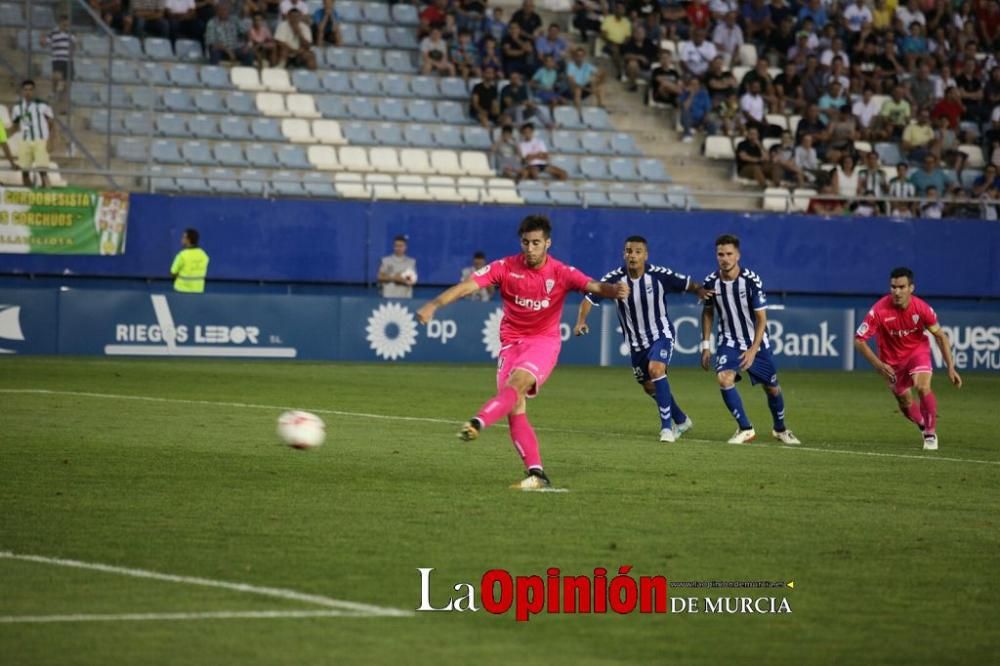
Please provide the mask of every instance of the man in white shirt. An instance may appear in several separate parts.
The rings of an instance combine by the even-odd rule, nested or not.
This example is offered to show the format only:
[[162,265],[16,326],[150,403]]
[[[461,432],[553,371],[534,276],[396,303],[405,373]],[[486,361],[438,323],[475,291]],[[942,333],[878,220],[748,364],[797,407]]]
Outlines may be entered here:
[[521,128],[521,135],[522,139],[519,144],[518,149],[526,168],[527,179],[536,180],[543,171],[553,178],[561,181],[567,179],[567,173],[563,170],[548,163],[549,156],[546,145],[542,139],[534,136],[534,124],[526,123]]
[[165,15],[168,20],[170,40],[175,41],[181,37],[199,41],[203,39],[205,25],[197,18],[195,0],[164,0]]
[[749,85],[747,92],[740,98],[740,108],[744,115],[744,119],[746,127],[756,127],[762,136],[767,134],[768,128],[765,121],[767,110],[766,102],[760,93],[760,82],[754,79]]
[[850,64],[850,59],[848,54],[844,48],[842,38],[836,37],[832,40],[831,47],[823,51],[820,58],[820,63],[825,67],[830,67],[834,58],[839,57],[842,61],[845,68],[849,70]]
[[868,140],[871,138],[872,126],[873,120],[877,118],[881,110],[881,101],[875,98],[873,89],[868,87],[864,90],[862,98],[855,101],[852,107],[852,113],[857,119],[862,132],[862,137]]
[[725,20],[718,24],[713,32],[712,39],[713,43],[721,54],[727,54],[730,58],[730,65],[735,65],[740,64],[739,55],[740,48],[744,43],[742,28],[736,23],[737,15],[735,11],[730,11],[725,14]]
[[49,151],[53,139],[54,115],[50,105],[35,97],[35,82],[29,79],[22,82],[22,97],[11,109],[10,115],[14,130],[20,132],[19,165],[22,171],[22,181],[25,187],[31,187],[30,169],[38,169],[42,187],[49,187],[50,183],[47,173],[49,166]]
[[909,34],[911,23],[916,22],[926,26],[926,18],[919,7],[918,0],[910,0],[905,6],[901,4],[896,8],[895,17],[901,21],[904,34]]
[[274,38],[277,44],[277,55],[279,67],[284,67],[286,62],[294,67],[304,67],[311,70],[316,70],[316,58],[312,50],[312,34],[308,26],[302,20],[299,10],[291,9],[285,20],[280,23],[275,31]]
[[843,15],[845,23],[848,30],[856,35],[860,33],[865,24],[870,24],[873,19],[873,15],[869,7],[865,4],[865,0],[855,0],[855,3],[850,5],[844,10]]
[[295,9],[301,13],[303,17],[311,17],[312,13],[307,0],[282,0],[279,11],[282,18],[285,18],[290,10]]
[[685,68],[689,73],[698,78],[702,78],[707,71],[711,62],[718,54],[716,47],[710,42],[705,41],[705,30],[695,29],[692,34],[692,41],[682,42],[680,46],[680,57]]

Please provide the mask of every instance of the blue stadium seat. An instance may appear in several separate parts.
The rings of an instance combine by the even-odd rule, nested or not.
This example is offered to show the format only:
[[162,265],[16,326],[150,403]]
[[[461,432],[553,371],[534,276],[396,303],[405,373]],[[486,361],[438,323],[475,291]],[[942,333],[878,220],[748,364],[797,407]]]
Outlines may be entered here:
[[448,148],[460,148],[464,146],[464,140],[462,136],[461,131],[458,127],[448,124],[442,124],[435,127],[433,132],[437,147]]
[[553,152],[578,154],[585,152],[581,146],[576,132],[564,130],[556,130],[553,134],[551,148]]
[[114,53],[115,57],[126,57],[136,59],[143,57],[143,43],[137,38],[132,36],[124,35],[116,38],[114,44]]
[[78,59],[74,64],[75,75],[78,80],[89,82],[107,82],[107,71],[102,62],[87,58],[89,59]]
[[163,137],[184,137],[188,136],[188,131],[185,119],[181,116],[171,113],[164,113],[156,116],[155,123],[156,134]]
[[436,145],[435,140],[430,129],[426,126],[419,124],[409,124],[404,127],[403,132],[404,141],[406,145],[414,147],[432,147]]
[[571,106],[559,106],[555,108],[553,115],[554,122],[559,126],[566,129],[584,129],[585,126],[575,108]]
[[488,131],[480,126],[477,125],[473,126],[467,126],[462,129],[463,138],[463,142],[466,149],[489,150],[492,144]]
[[36,28],[49,29],[53,28],[57,24],[53,7],[35,2],[31,7],[32,12],[31,17],[31,25]]
[[198,70],[194,67],[187,64],[176,64],[169,68],[169,77],[172,85],[179,87],[199,87],[201,83]]
[[369,23],[388,24],[393,22],[390,12],[389,5],[379,2],[365,2],[363,6],[364,19]]
[[25,18],[21,10],[21,5],[7,2],[0,4],[0,26],[11,27],[23,27],[26,23]]
[[80,41],[80,54],[86,56],[98,58],[102,56],[106,58],[110,51],[110,41],[108,37],[89,33],[83,35]]
[[151,114],[144,112],[132,112],[125,114],[123,120],[123,126],[126,133],[136,136],[148,136],[153,132],[154,122]]
[[[362,44],[368,47],[383,48],[389,47],[389,40],[382,25],[364,25],[360,31],[360,37]],[[392,46],[399,46],[397,43]],[[411,36],[413,31],[410,29]]]
[[[114,82],[120,84],[133,83],[140,80],[140,76],[138,64],[130,60],[118,59],[112,60],[111,71],[111,77]],[[85,78],[81,70],[82,60],[77,60],[74,64],[74,70],[76,78]],[[102,67],[102,75],[104,74]]]
[[344,136],[349,144],[358,144],[367,145],[375,143],[370,127],[364,123],[355,121],[342,124],[341,128]]
[[[673,208],[684,209],[692,208],[695,209],[700,208],[691,196],[688,188],[680,186],[672,186],[667,189],[666,197],[668,202]],[[646,185],[641,189],[652,189],[657,186]]]
[[613,152],[619,155],[630,156],[640,156],[643,154],[636,145],[633,135],[626,133],[617,133],[612,136],[611,145]]
[[186,163],[197,165],[212,165],[216,163],[211,151],[210,145],[202,141],[185,141],[181,146],[181,154]]
[[642,180],[638,172],[635,161],[630,158],[612,158],[609,163],[609,169],[611,177],[620,181],[631,181]]
[[312,166],[308,159],[306,151],[302,146],[294,145],[283,145],[278,147],[277,151],[277,158],[280,165],[285,168],[304,169],[311,169]]
[[605,180],[611,177],[608,170],[608,164],[602,157],[586,156],[580,159],[580,170],[584,177],[594,180]]
[[387,42],[392,48],[401,49],[415,49],[419,47],[419,43],[417,39],[415,31],[409,26],[399,26],[395,27],[390,27],[387,33]]
[[647,158],[638,160],[638,169],[640,177],[646,181],[667,183],[672,181],[666,172],[662,163],[659,159],[651,158]]
[[177,60],[170,42],[168,39],[156,37],[147,37],[144,41],[144,50],[146,55],[153,60],[170,61]]
[[317,108],[324,118],[339,118],[346,117],[347,113],[344,98],[336,95],[324,95],[315,97]]
[[251,120],[250,129],[253,138],[258,141],[285,141],[279,121],[273,118],[257,117]]
[[142,62],[138,64],[138,81],[144,83],[160,87],[165,87],[169,85],[169,78],[166,70],[161,63],[153,62]]
[[409,82],[408,78],[394,74],[388,74],[381,79],[381,86],[382,94],[392,97],[397,97],[404,98],[410,96]]
[[609,116],[605,110],[599,107],[584,107],[582,111],[582,120],[585,125],[592,129],[601,130],[610,130],[612,127]]
[[203,176],[201,169],[193,167],[183,167],[175,173],[175,181],[179,191],[188,193],[192,192],[199,193],[210,192],[212,188]]
[[399,74],[412,74],[418,71],[414,58],[409,51],[391,50],[387,50],[384,55],[385,65],[386,70]]
[[467,113],[466,105],[453,101],[442,101],[437,103],[437,116],[442,122],[451,123],[458,125],[468,124],[473,122]]
[[544,186],[540,183],[536,181],[521,181],[517,187],[518,193],[527,205],[549,205],[551,201]]
[[246,160],[246,164],[254,167],[263,168],[277,168],[277,161],[271,146],[267,144],[254,143],[246,146],[245,150]]
[[177,88],[173,88],[164,91],[162,99],[165,108],[170,111],[179,112],[194,112],[195,108],[193,100],[189,92],[185,90]]
[[[41,52],[45,51],[45,47],[41,43],[42,38],[47,36],[47,32],[40,30],[31,30],[32,51]],[[29,39],[27,31],[17,31],[16,40],[15,40],[17,49],[24,51],[28,51],[28,45]],[[3,2],[0,6],[0,25],[7,25],[2,22],[2,7],[7,4]]]
[[178,187],[172,176],[174,170],[157,165],[153,165],[149,169],[152,175],[149,182],[150,189],[154,192],[178,192]]
[[130,162],[146,162],[149,156],[148,145],[144,139],[133,137],[127,137],[118,139],[115,145],[115,152],[118,158]]
[[883,142],[874,144],[874,149],[883,165],[890,166],[895,166],[904,161],[905,161],[900,151],[899,146],[895,143],[887,143]]
[[549,197],[554,204],[559,205],[576,206],[580,205],[580,199],[572,184],[565,182],[553,182],[549,184],[548,191]]
[[347,107],[348,117],[360,120],[373,120],[378,118],[378,114],[372,101],[366,97],[353,97],[348,100]]
[[246,159],[240,146],[229,142],[224,142],[215,144],[213,152],[216,163],[228,166],[241,167],[246,165]]
[[322,52],[322,58],[325,65],[334,70],[339,71],[351,71],[355,69],[353,50],[340,47],[326,47]]
[[225,100],[225,105],[229,112],[244,115],[255,115],[259,114],[254,96],[246,93],[237,91],[231,92],[226,93]]
[[385,69],[383,62],[383,49],[363,48],[356,51],[354,55],[355,64],[358,69],[369,71],[380,71]]
[[246,169],[241,172],[239,183],[241,188],[245,194],[263,197],[266,193],[270,179],[268,175],[255,169]]
[[608,135],[597,132],[589,131],[583,133],[580,137],[580,143],[585,153],[594,154],[604,154],[610,152]]
[[379,117],[386,120],[397,121],[404,121],[408,118],[403,100],[398,98],[380,98],[377,103],[377,110]]
[[568,174],[569,178],[574,179],[581,177],[580,165],[575,157],[564,155],[551,156],[549,160],[552,165],[564,170]]
[[350,79],[352,91],[357,95],[370,96],[375,96],[379,94],[380,90],[380,84],[378,78],[372,74],[363,72],[353,73]]
[[586,181],[577,184],[582,204],[588,207],[599,206],[607,207],[612,205],[601,184]]
[[410,81],[410,88],[413,95],[419,98],[430,99],[440,97],[440,91],[438,85],[438,80],[436,77],[424,76],[414,76]]
[[[91,112],[88,116],[88,122],[91,130],[98,133],[105,134],[108,132],[108,125],[109,115],[107,109],[98,109]],[[111,123],[110,132],[113,134],[119,134],[126,133],[123,123],[123,119],[120,113],[114,111],[110,116]]]
[[351,93],[351,80],[348,74],[337,71],[324,72],[320,80],[321,87],[324,91],[339,94]]
[[307,194],[312,197],[333,198],[338,198],[338,194],[328,174],[320,172],[310,172],[302,175],[302,186]]
[[200,62],[204,60],[204,53],[201,44],[196,41],[185,39],[178,39],[175,44],[175,52],[178,59],[185,62]]
[[464,79],[457,77],[447,77],[440,80],[440,92],[441,96],[446,98],[468,100],[470,96]]
[[[112,104],[115,106],[123,106],[131,108],[135,110],[141,110],[152,112],[156,109],[162,107],[162,101],[156,93],[155,89],[145,86],[127,89],[119,87],[112,88]],[[100,90],[102,101],[104,98],[107,90],[102,86]]]
[[227,139],[241,141],[251,140],[252,136],[248,122],[244,118],[235,116],[226,116],[220,120],[220,129],[222,136]]
[[222,90],[232,89],[232,85],[228,69],[219,66],[207,65],[201,67],[199,72],[201,84],[210,88]]
[[394,23],[405,26],[415,26],[419,24],[419,16],[417,8],[412,5],[402,3],[392,4],[392,18]]
[[361,3],[353,0],[342,0],[336,3],[336,11],[342,23],[360,23],[364,22],[364,16]]
[[81,106],[85,107],[98,106],[98,95],[97,86],[80,82],[71,87],[71,101],[74,106]]
[[635,193],[640,204],[649,208],[673,208],[672,204],[668,201],[665,195],[657,188],[656,189],[645,187]]
[[374,141],[377,145],[384,146],[399,146],[406,145],[402,132],[401,125],[394,123],[381,123],[375,126],[373,134]]
[[270,185],[273,192],[279,196],[288,197],[302,197],[306,194],[301,182],[301,175],[287,170],[273,172]]
[[196,110],[203,113],[214,113],[223,114],[226,110],[225,98],[222,93],[211,90],[200,90],[194,96],[194,102]]
[[151,155],[154,162],[169,164],[182,164],[184,161],[179,151],[177,142],[171,139],[157,139],[152,142],[151,149]]
[[341,44],[344,46],[360,46],[361,42],[358,33],[357,27],[353,24],[341,22],[340,25]]
[[197,115],[188,119],[188,128],[192,136],[202,139],[221,139],[222,137],[217,119],[213,116],[203,115]]
[[291,81],[293,86],[301,93],[318,93],[322,91],[323,87],[319,77],[315,72],[303,69],[296,69],[291,74]]
[[608,198],[612,205],[620,207],[636,207],[638,203],[635,193],[628,185],[616,183],[610,186],[608,193]]
[[207,176],[207,180],[213,191],[220,194],[224,194],[237,195],[243,192],[236,177],[236,172],[232,169],[224,167],[215,167],[208,172]]

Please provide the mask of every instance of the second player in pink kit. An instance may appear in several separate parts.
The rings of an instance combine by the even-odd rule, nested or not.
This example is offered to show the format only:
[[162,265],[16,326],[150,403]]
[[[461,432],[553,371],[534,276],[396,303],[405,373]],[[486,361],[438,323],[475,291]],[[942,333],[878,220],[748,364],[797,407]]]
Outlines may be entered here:
[[503,301],[503,316],[500,328],[501,347],[497,369],[497,394],[483,405],[474,418],[464,425],[458,436],[465,440],[477,439],[481,430],[507,416],[512,441],[527,470],[527,477],[514,487],[526,490],[540,490],[550,487],[550,482],[543,469],[537,439],[526,413],[526,398],[535,396],[555,368],[561,347],[560,324],[565,297],[572,291],[596,294],[604,298],[626,298],[629,289],[625,283],[611,284],[601,283],[548,255],[551,244],[551,226],[546,216],[534,215],[523,219],[518,231],[521,241],[522,253],[495,261],[476,272],[467,280],[451,287],[418,311],[417,318],[422,324],[430,321],[437,309],[489,285],[497,286]]
[[[886,380],[899,405],[901,412],[922,430],[925,450],[935,450],[939,447],[936,430],[937,408],[936,398],[931,389],[932,363],[930,344],[925,332],[929,332],[934,336],[946,365],[950,381],[957,387],[961,387],[962,381],[955,368],[947,336],[941,328],[934,310],[924,301],[914,295],[913,273],[907,268],[897,268],[892,271],[890,278],[890,294],[875,303],[856,332],[855,346]],[[878,357],[873,353],[867,342],[873,335],[877,341]],[[912,399],[911,388],[917,389],[919,404]]]

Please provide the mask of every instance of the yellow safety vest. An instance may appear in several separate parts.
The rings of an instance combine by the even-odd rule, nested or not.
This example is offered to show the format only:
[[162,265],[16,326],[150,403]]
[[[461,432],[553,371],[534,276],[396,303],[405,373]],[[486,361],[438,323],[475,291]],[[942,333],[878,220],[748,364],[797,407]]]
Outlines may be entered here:
[[189,293],[204,293],[205,279],[209,262],[209,256],[199,247],[184,249],[177,254],[171,268],[171,272],[177,275],[174,284],[175,291]]

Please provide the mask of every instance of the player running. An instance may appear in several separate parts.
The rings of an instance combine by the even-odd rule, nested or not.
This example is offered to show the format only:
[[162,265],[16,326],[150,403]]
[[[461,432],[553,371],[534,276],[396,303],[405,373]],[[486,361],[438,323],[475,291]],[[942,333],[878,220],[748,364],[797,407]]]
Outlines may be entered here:
[[570,290],[600,295],[605,298],[626,298],[629,292],[626,283],[612,285],[599,282],[548,255],[551,244],[551,226],[547,216],[533,215],[523,219],[518,231],[521,241],[521,254],[494,261],[476,272],[469,279],[452,286],[417,311],[417,321],[425,324],[432,319],[436,310],[490,285],[498,287],[503,301],[503,315],[500,328],[501,347],[497,369],[497,394],[483,405],[475,417],[462,427],[458,437],[467,441],[476,439],[481,431],[507,415],[510,428],[510,437],[527,470],[526,478],[512,487],[528,490],[541,490],[550,487],[550,481],[543,469],[536,436],[526,414],[526,397],[534,397],[550,375],[556,365],[561,345],[559,327],[563,303]]
[[[931,389],[932,367],[929,341],[924,331],[929,331],[934,337],[943,357],[951,383],[960,389],[963,381],[955,368],[948,338],[940,326],[935,312],[926,302],[914,295],[913,271],[901,266],[890,273],[890,293],[875,303],[856,332],[855,347],[887,381],[903,415],[918,426],[923,432],[923,450],[938,450],[938,440],[936,431],[937,399]],[[871,349],[867,342],[873,336],[877,337],[878,357]],[[915,388],[919,397],[919,406],[912,399],[910,388]]]
[[738,430],[727,442],[731,444],[744,444],[754,440],[756,433],[745,411],[735,383],[741,380],[741,372],[747,372],[752,384],[762,383],[773,419],[772,435],[785,445],[794,445],[802,443],[784,424],[784,401],[766,332],[766,297],[760,277],[749,269],[740,267],[740,243],[737,237],[723,234],[715,240],[716,254],[719,270],[708,275],[704,281],[704,287],[713,293],[712,299],[705,301],[702,317],[701,365],[707,371],[710,367],[710,338],[712,330],[713,316],[718,315],[716,372],[724,404],[737,421]]
[[[672,395],[667,373],[674,346],[675,331],[667,312],[666,293],[671,292],[695,292],[701,300],[711,297],[711,293],[685,275],[675,273],[669,268],[648,264],[648,243],[644,237],[632,236],[626,239],[624,250],[624,265],[607,273],[600,281],[610,284],[626,283],[631,296],[617,301],[617,312],[625,340],[630,348],[633,370],[636,380],[657,403],[660,417],[660,442],[672,442],[694,425],[692,419],[683,412]],[[580,304],[574,334],[579,336],[590,332],[586,320],[593,306],[601,300],[591,293]]]

